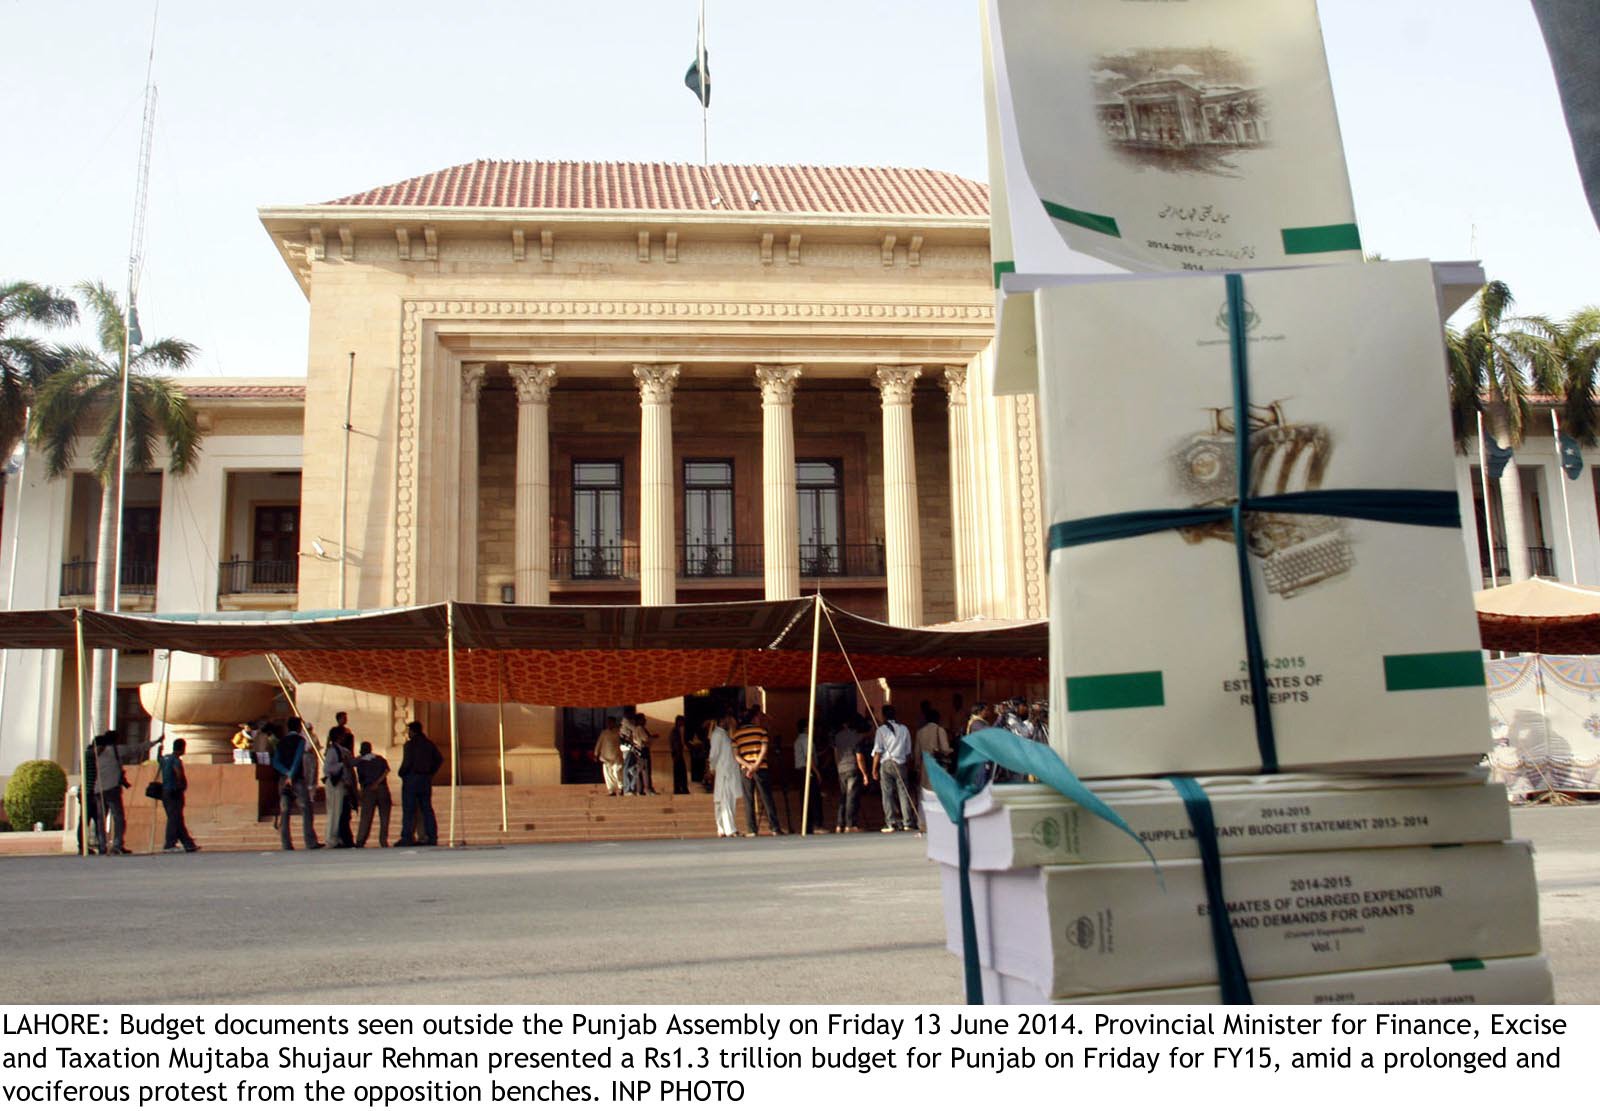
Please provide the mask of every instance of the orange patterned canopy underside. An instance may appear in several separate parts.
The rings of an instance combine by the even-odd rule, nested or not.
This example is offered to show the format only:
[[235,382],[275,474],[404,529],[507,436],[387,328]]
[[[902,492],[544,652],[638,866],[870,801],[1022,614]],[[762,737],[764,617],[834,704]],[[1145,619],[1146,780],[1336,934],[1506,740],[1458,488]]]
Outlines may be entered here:
[[[661,700],[720,686],[806,687],[810,681],[811,653],[802,651],[709,649],[480,650],[460,649],[455,653],[457,701],[468,703],[516,703],[559,706],[632,704]],[[446,653],[422,649],[328,651],[289,649],[278,654],[298,682],[327,684],[392,696],[442,702],[450,698]],[[861,680],[921,677],[966,681],[981,678],[1043,680],[1048,676],[1044,659],[961,659],[863,655],[850,657]],[[823,652],[818,659],[819,683],[851,682],[852,674],[843,654]]]

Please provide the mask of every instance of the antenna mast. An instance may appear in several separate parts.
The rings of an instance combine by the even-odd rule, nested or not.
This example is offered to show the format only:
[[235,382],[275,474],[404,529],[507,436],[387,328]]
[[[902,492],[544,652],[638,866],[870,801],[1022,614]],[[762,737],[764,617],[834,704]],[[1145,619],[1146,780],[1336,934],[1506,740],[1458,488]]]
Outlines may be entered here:
[[[136,300],[143,262],[149,178],[158,91],[153,82],[153,65],[159,7],[159,0],[154,9],[148,55],[143,117],[128,264],[128,277],[123,317],[124,331],[122,358],[118,441],[119,451],[117,475],[116,515],[112,525],[115,530],[115,555],[111,581],[111,611],[120,610],[124,540],[123,524],[128,447],[127,427],[131,357],[137,326]],[[108,675],[102,676],[96,692],[103,684],[107,705],[105,717],[106,728],[116,727],[116,700],[112,696],[116,680],[116,652],[106,654]]]

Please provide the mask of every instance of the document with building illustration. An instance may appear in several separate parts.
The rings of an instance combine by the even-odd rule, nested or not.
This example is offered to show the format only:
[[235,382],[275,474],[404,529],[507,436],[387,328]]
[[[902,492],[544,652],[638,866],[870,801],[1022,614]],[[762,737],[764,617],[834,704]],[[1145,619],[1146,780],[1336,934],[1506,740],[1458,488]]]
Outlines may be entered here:
[[[992,0],[982,4],[982,42],[990,206],[990,244],[996,299],[997,330],[990,388],[996,394],[1032,393],[1037,387],[1035,328],[1031,293],[1013,294],[1005,287],[1013,275],[1104,274],[1125,273],[1124,268],[1072,248],[1055,232],[1050,216],[1036,202],[1026,176],[1014,126],[1002,126],[1012,115],[1010,92],[1003,53],[994,47],[998,39],[997,14]],[[1016,210],[1011,209],[1009,182],[1021,182],[1022,202]]]
[[[1245,274],[1240,307],[1248,393],[1242,418],[1237,407],[1227,284],[1223,276],[1183,275],[1061,286],[1039,291],[1037,302],[1050,552],[1052,743],[1081,777],[1255,771],[1266,765],[1253,699],[1266,697],[1280,767],[1371,772],[1478,758],[1488,741],[1488,719],[1479,639],[1459,528],[1418,524],[1413,490],[1447,522],[1455,516],[1455,470],[1442,343],[1429,264],[1406,261]],[[1248,570],[1267,689],[1251,690],[1241,566]],[[1241,436],[1247,436],[1248,501],[1235,526]],[[1145,530],[1152,511],[1185,513],[1185,520]],[[1286,505],[1251,506],[1264,497],[1289,498]]]
[[1007,85],[996,101],[1001,150],[1014,141],[1022,159],[1021,174],[1008,165],[1006,181],[1016,255],[1026,254],[1032,213],[1044,212],[1060,240],[1073,249],[1133,270],[1220,270],[1349,261],[1362,256],[1315,0],[1073,0],[990,0],[998,17],[997,72]]

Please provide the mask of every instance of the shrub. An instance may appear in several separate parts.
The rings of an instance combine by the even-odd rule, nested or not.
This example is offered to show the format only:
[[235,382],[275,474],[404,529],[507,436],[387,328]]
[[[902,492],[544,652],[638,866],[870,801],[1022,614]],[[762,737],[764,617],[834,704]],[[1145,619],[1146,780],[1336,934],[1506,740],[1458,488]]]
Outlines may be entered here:
[[4,805],[13,831],[31,831],[35,822],[42,822],[45,828],[58,827],[60,816],[64,808],[67,780],[64,770],[51,760],[32,760],[20,764],[7,782],[4,793]]

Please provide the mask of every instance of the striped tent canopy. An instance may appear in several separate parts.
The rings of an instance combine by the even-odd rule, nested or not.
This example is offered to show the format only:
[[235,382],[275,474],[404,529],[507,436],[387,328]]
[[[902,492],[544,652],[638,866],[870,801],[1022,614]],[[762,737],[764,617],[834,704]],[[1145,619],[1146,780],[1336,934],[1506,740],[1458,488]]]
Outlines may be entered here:
[[1549,579],[1535,578],[1475,593],[1482,645],[1489,650],[1577,655],[1600,654],[1600,589],[1564,584]]

